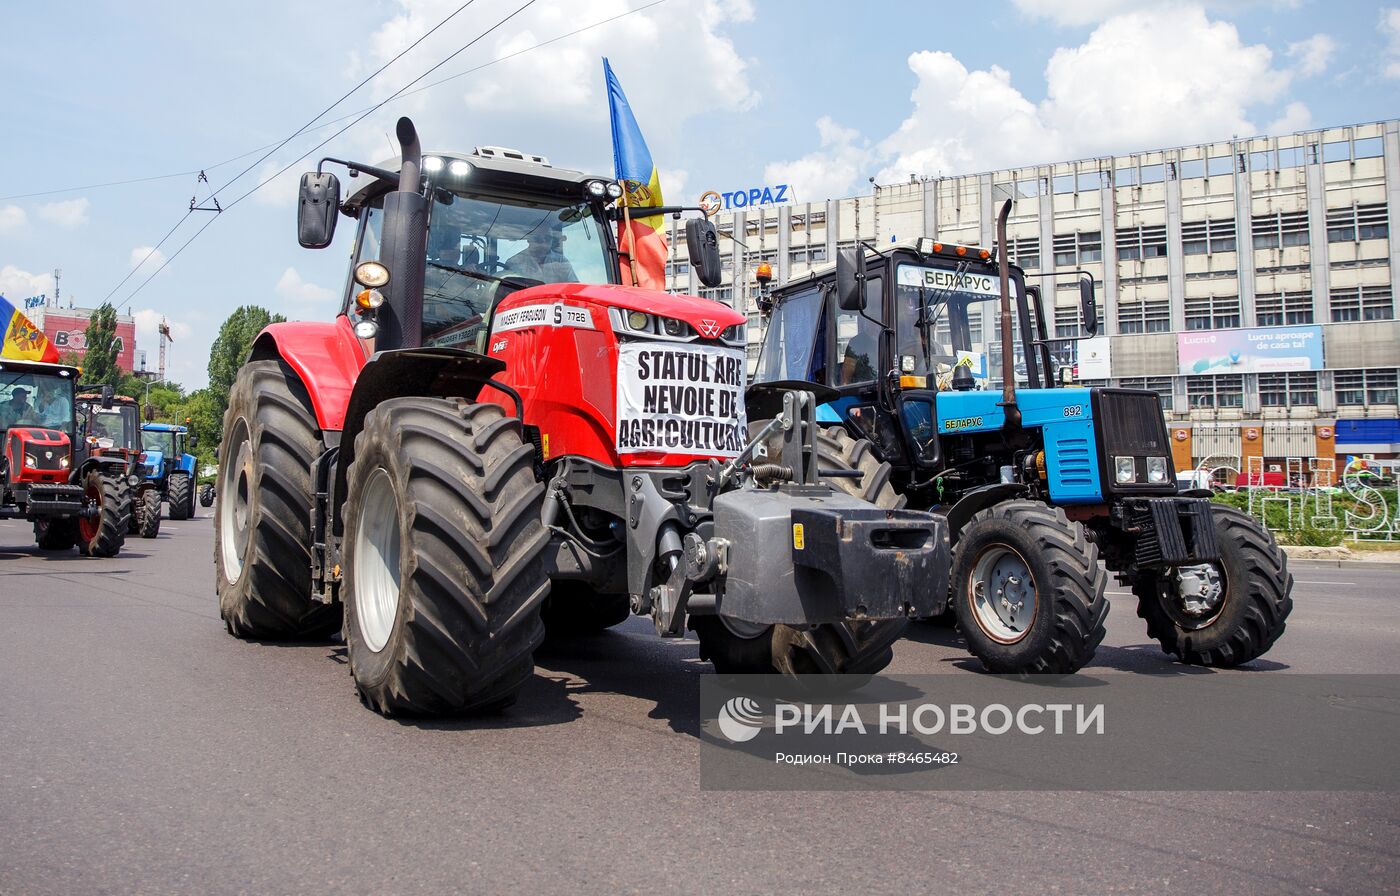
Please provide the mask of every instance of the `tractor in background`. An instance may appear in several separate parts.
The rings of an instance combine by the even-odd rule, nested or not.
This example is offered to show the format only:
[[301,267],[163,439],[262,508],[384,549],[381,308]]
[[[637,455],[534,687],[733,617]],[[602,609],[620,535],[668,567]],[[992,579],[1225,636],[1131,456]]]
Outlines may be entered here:
[[[1070,368],[1055,371],[1048,330],[1052,316],[1021,270],[995,250],[922,239],[879,249],[858,246],[840,251],[834,266],[775,289],[755,380],[791,388],[802,382],[818,396],[825,428],[818,440],[824,461],[861,468],[864,478],[832,482],[880,506],[935,510],[947,519],[955,553],[949,601],[967,646],[991,672],[1069,673],[1088,663],[1104,634],[1106,569],[1133,590],[1150,636],[1183,663],[1229,667],[1262,656],[1283,632],[1292,604],[1286,558],[1270,533],[1250,515],[1210,501],[1210,492],[1178,486],[1160,398],[1155,392],[1103,387],[1068,387]],[[1087,332],[1098,331],[1093,278],[1080,280],[1080,303]],[[1008,201],[998,217],[998,245],[1004,246]],[[776,444],[767,451],[769,463],[786,457]]]
[[74,384],[81,371],[67,365],[5,359],[0,361],[0,497],[0,518],[21,518],[33,521],[36,543],[41,550],[64,551],[77,546],[84,555],[103,557],[117,555],[123,543],[127,526],[126,461],[76,452],[73,446],[82,444],[75,415]]
[[148,479],[142,459],[144,452],[141,437],[141,425],[137,402],[131,396],[115,395],[111,386],[104,386],[99,393],[78,394],[76,403],[78,430],[77,454],[86,461],[100,461],[124,471],[116,483],[121,507],[118,523],[123,533],[148,538],[158,537],[161,513],[160,494]]
[[[358,221],[343,309],[333,322],[274,323],[259,335],[234,384],[224,421],[215,517],[216,590],[227,631],[241,638],[302,640],[344,631],[351,674],[363,702],[385,715],[485,711],[510,704],[532,673],[534,652],[548,630],[564,638],[598,632],[634,614],[649,618],[662,638],[697,634],[702,654],[721,672],[874,673],[886,665],[909,617],[928,614],[948,575],[946,523],[935,514],[883,508],[820,483],[861,475],[819,456],[813,394],[805,387],[745,389],[745,316],[720,303],[623,285],[615,234],[622,188],[614,181],[552,166],[541,157],[496,147],[423,155],[411,121],[398,121],[402,158],[384,167],[335,161],[368,181],[342,203],[337,178],[319,168],[301,179],[298,240],[307,249],[329,246],[339,214]],[[690,220],[686,238],[703,283],[719,282],[718,234],[708,221]],[[786,464],[756,464],[752,453],[769,436],[784,445]],[[747,420],[760,421],[760,438],[749,437]]]
[[161,500],[169,504],[170,520],[185,520],[195,517],[195,480],[196,458],[186,450],[196,447],[197,439],[186,426],[162,423],[145,423],[140,427],[144,454],[142,464],[145,470],[145,477]]

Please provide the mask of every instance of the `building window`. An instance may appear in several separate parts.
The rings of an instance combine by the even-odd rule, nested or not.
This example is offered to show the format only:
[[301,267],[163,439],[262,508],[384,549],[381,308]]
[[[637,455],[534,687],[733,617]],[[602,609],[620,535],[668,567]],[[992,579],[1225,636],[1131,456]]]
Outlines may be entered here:
[[1328,242],[1347,242],[1374,239],[1383,239],[1388,237],[1388,218],[1386,204],[1356,205],[1344,208],[1327,210]]
[[1259,393],[1261,405],[1265,407],[1311,407],[1317,405],[1317,374],[1313,372],[1289,372],[1259,374]]
[[1167,253],[1166,226],[1135,226],[1127,228],[1119,228],[1116,232],[1117,260],[1140,260],[1149,258],[1166,257]]
[[1059,338],[1074,338],[1082,335],[1081,310],[1079,306],[1067,306],[1065,307],[1055,307],[1054,312],[1055,336]]
[[1053,246],[1056,266],[1065,267],[1074,267],[1084,263],[1102,261],[1102,241],[1101,232],[1096,231],[1054,236]]
[[1185,255],[1194,255],[1236,251],[1236,223],[1233,217],[1194,222],[1183,222],[1182,227],[1183,251]]
[[1256,297],[1256,326],[1280,326],[1313,323],[1312,294],[1304,292],[1290,292],[1288,293],[1261,294]]
[[1188,400],[1191,408],[1225,408],[1242,406],[1243,392],[1242,375],[1200,376],[1187,377],[1186,383]]
[[813,265],[823,263],[827,260],[826,245],[813,245],[790,249],[789,254],[790,262],[795,265]]
[[1337,370],[1334,375],[1334,386],[1337,405],[1356,406],[1383,404],[1397,404],[1397,370],[1393,368],[1360,370]]
[[1390,320],[1394,318],[1392,292],[1391,285],[1342,288],[1330,290],[1331,321],[1336,322]]
[[1172,377],[1134,377],[1132,378],[1122,378],[1117,381],[1117,385],[1122,388],[1146,390],[1156,392],[1161,398],[1164,405],[1169,405],[1172,395]]
[[1252,220],[1253,238],[1253,248],[1258,249],[1266,249],[1306,245],[1308,241],[1308,216],[1306,211],[1298,212],[1274,212],[1262,215],[1255,215]]
[[721,286],[712,288],[701,288],[699,291],[700,297],[718,301],[727,304],[732,304],[734,294],[732,286]]
[[1236,328],[1241,326],[1241,318],[1240,301],[1238,296],[1209,296],[1201,298],[1187,299],[1185,303],[1185,325],[1187,330],[1202,330]]
[[1023,238],[1013,238],[1008,241],[1009,249],[1009,260],[1024,269],[1038,268],[1040,264],[1040,245],[1038,237],[1027,237]]
[[1170,332],[1170,307],[1168,298],[1133,302],[1120,302],[1118,308],[1118,331],[1122,334]]

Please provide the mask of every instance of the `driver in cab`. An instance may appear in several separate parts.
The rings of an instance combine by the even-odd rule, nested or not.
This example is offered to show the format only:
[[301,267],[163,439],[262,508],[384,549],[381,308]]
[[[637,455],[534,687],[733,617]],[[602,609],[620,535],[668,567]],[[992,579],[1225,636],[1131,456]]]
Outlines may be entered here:
[[545,283],[560,283],[577,282],[577,274],[563,252],[563,243],[566,237],[559,228],[546,225],[531,231],[526,237],[527,246],[505,262],[505,275]]

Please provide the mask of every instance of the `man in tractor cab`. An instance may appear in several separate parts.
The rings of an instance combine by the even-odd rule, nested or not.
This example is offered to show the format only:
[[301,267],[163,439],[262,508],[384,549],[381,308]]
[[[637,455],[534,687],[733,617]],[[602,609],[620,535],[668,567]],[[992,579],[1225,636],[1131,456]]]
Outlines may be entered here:
[[0,406],[0,432],[21,424],[34,422],[35,412],[33,407],[28,400],[29,390],[23,387],[17,387],[12,390],[9,401]]
[[38,384],[38,398],[36,402],[38,417],[43,426],[65,427],[72,417],[72,404],[69,395],[58,381],[47,379],[41,379]]
[[543,222],[525,236],[528,245],[505,262],[505,273],[510,276],[550,283],[578,282],[578,277],[572,266],[563,253],[563,241],[567,238],[553,222]]

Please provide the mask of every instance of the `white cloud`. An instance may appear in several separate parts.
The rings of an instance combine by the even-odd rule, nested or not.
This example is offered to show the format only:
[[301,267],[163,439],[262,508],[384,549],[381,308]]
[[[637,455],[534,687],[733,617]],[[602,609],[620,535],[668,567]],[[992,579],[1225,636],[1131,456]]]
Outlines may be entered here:
[[[1028,18],[1048,20],[1059,26],[1082,26],[1102,22],[1113,16],[1144,9],[1169,9],[1177,5],[1165,0],[1013,0],[1015,6]],[[1303,0],[1209,0],[1206,4],[1211,9],[1224,12],[1237,11],[1251,7],[1263,7],[1275,9],[1297,9]]]
[[1400,78],[1400,8],[1383,8],[1380,15],[1380,32],[1387,38],[1388,43],[1384,59],[1385,66],[1383,70],[1386,77],[1393,78]]
[[52,297],[54,290],[54,281],[51,273],[33,274],[12,265],[5,265],[0,270],[0,295],[4,296],[13,304],[22,309],[22,299],[36,295],[48,295]]
[[290,302],[302,305],[328,303],[335,299],[336,291],[305,281],[294,267],[288,267],[277,282],[275,292],[284,299]]
[[77,199],[53,202],[39,206],[37,210],[38,217],[44,221],[65,229],[72,229],[87,223],[90,204],[88,198],[82,197]]
[[23,208],[14,205],[0,206],[0,235],[8,235],[17,233],[25,228],[28,222],[27,215]]
[[[973,71],[946,51],[912,53],[907,62],[916,79],[910,114],[894,132],[868,148],[859,135],[822,120],[822,148],[795,161],[769,167],[768,178],[781,173],[807,197],[846,195],[872,172],[882,184],[904,181],[911,174],[931,176],[971,173],[1059,159],[1082,158],[1258,133],[1250,112],[1274,105],[1287,88],[1291,73],[1273,68],[1273,53],[1264,45],[1245,45],[1232,23],[1209,20],[1201,6],[1170,8],[1155,6],[1114,16],[1096,28],[1081,45],[1056,50],[1045,68],[1045,100],[1037,105],[1012,84],[1009,73],[997,66]],[[1305,105],[1289,105],[1279,125],[1290,131],[1310,119]]]
[[[272,207],[290,208],[295,205],[298,197],[300,180],[303,172],[314,168],[315,160],[309,159],[298,165],[294,165],[284,172],[277,173],[288,165],[286,161],[279,162],[269,161],[263,164],[254,174],[256,180],[247,185],[245,189],[272,179],[251,196],[259,204]],[[342,179],[342,193],[346,192],[346,185]],[[355,185],[353,181],[348,188],[353,189]],[[337,172],[338,176],[343,175],[342,169]]]
[[1336,40],[1324,33],[1318,33],[1303,41],[1290,43],[1287,48],[1287,55],[1296,61],[1296,69],[1298,74],[1305,77],[1316,75],[1326,70],[1337,48]]
[[1268,124],[1265,129],[1266,134],[1285,134],[1305,130],[1311,127],[1313,123],[1310,111],[1303,102],[1291,102],[1287,106],[1281,116]]
[[141,272],[146,276],[151,276],[166,263],[166,257],[161,251],[150,246],[141,246],[131,250],[129,258],[129,266],[135,270],[139,267]]

